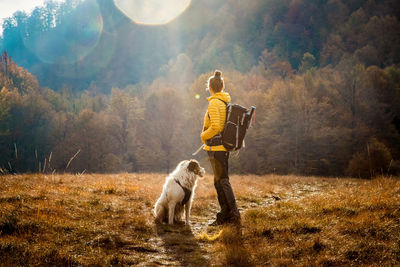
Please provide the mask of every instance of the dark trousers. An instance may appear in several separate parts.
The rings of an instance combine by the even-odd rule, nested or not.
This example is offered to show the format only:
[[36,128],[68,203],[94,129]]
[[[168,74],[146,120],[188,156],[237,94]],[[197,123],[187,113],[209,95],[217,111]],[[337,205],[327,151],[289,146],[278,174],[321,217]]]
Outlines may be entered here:
[[229,180],[228,170],[228,166],[229,152],[221,151],[208,151],[208,155],[214,174],[214,185],[217,192],[218,201],[220,206],[221,210],[217,215],[217,220],[225,221],[231,219],[240,219],[240,214],[236,202],[232,187]]

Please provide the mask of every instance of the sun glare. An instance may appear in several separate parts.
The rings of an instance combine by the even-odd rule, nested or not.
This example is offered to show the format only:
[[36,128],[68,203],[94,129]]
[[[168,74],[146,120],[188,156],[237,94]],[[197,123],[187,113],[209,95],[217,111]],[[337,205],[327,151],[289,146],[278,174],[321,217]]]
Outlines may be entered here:
[[191,0],[114,0],[115,5],[128,17],[134,22],[139,24],[154,25],[158,25],[165,24],[169,22],[184,12],[191,2]]

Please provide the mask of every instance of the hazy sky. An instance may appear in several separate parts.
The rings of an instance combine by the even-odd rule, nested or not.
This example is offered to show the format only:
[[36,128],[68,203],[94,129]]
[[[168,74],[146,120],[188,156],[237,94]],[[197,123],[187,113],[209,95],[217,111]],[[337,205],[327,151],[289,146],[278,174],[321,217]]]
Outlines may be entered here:
[[[2,32],[2,27],[3,19],[12,16],[13,13],[19,10],[22,10],[28,13],[29,13],[35,8],[33,7],[44,5],[42,4],[46,1],[44,0],[0,0],[0,36]],[[59,2],[63,0],[55,0]]]

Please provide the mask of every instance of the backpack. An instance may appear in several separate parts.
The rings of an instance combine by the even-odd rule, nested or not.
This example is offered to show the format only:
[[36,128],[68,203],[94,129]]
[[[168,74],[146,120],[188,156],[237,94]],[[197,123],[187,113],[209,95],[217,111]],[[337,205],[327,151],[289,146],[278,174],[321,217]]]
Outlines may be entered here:
[[256,108],[253,105],[249,111],[249,109],[237,104],[228,103],[220,99],[218,99],[225,103],[226,107],[226,118],[225,125],[223,131],[207,141],[206,144],[210,146],[222,145],[229,151],[234,151],[238,150],[243,147],[244,140],[247,130],[250,126],[250,123]]

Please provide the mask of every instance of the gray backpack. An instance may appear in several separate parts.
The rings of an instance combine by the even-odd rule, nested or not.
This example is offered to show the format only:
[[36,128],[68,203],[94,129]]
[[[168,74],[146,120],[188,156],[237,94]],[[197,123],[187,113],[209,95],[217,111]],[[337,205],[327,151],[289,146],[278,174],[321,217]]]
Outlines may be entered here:
[[235,151],[240,149],[243,145],[244,140],[247,130],[250,126],[250,124],[256,108],[253,106],[249,109],[237,104],[227,103],[219,99],[226,104],[226,120],[224,128],[222,132],[216,135],[212,138],[206,141],[207,146],[213,146],[222,145],[229,151]]

